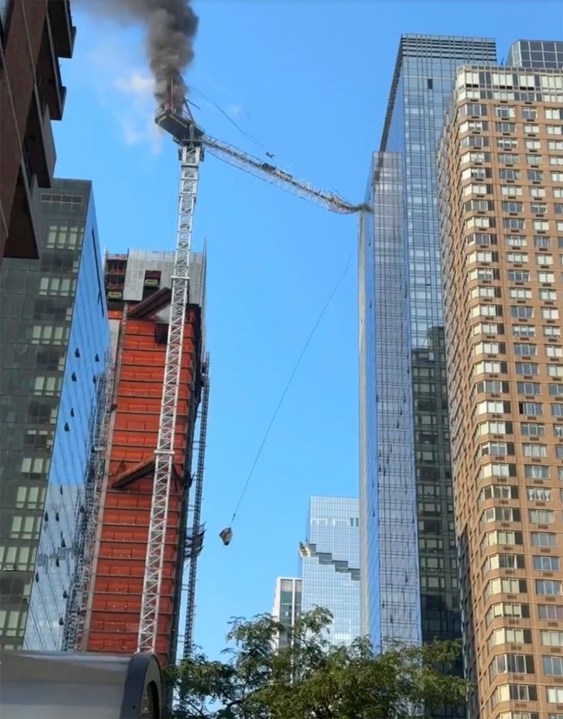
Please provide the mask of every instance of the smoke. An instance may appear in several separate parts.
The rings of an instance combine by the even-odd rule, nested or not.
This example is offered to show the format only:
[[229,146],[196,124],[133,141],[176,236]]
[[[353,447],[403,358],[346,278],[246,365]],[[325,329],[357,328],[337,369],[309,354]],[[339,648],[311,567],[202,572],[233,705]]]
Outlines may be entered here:
[[122,23],[142,23],[147,31],[145,42],[148,63],[154,78],[154,93],[156,100],[160,103],[166,99],[172,86],[172,99],[176,107],[180,106],[185,98],[187,89],[182,74],[194,58],[193,42],[198,26],[198,18],[190,4],[190,0],[102,0],[98,2],[94,0],[84,0],[81,4],[84,8],[113,18]]

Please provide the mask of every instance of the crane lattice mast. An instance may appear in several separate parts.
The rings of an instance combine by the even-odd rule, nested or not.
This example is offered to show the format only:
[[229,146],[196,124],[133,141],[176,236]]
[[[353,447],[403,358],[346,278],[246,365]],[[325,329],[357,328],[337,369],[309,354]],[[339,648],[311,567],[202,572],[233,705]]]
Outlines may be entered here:
[[164,552],[168,519],[170,491],[175,458],[175,441],[177,412],[181,374],[186,308],[188,300],[189,268],[193,215],[196,197],[199,168],[202,157],[202,148],[197,128],[192,124],[189,131],[179,139],[180,177],[177,237],[173,274],[171,278],[171,304],[160,415],[159,431],[155,453],[155,465],[149,530],[138,639],[138,650],[155,652],[158,628],[159,607],[164,565]]

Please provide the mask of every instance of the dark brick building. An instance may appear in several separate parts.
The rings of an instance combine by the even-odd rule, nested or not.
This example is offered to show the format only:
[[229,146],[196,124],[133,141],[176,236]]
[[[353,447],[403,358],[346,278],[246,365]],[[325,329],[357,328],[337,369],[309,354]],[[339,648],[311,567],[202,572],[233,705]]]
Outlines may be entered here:
[[69,0],[0,0],[0,265],[4,257],[34,258],[38,256],[38,240],[40,209],[39,188],[50,187],[55,163],[55,152],[51,122],[62,118],[66,90],[61,81],[59,58],[71,58],[75,32],[71,18]]

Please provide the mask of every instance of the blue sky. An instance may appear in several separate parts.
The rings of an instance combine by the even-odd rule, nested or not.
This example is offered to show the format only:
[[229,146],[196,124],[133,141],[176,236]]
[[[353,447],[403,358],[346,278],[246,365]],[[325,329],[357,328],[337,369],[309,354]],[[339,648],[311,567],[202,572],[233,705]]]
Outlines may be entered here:
[[[331,214],[208,156],[202,166],[194,229],[194,249],[200,249],[205,238],[208,246],[207,337],[213,365],[203,513],[209,531],[200,561],[196,641],[213,657],[221,650],[229,618],[271,610],[275,577],[298,572],[297,542],[304,537],[308,499],[311,494],[358,495],[357,452],[356,218]],[[371,152],[378,146],[400,33],[476,35],[496,38],[500,60],[513,39],[553,39],[561,17],[561,2],[428,2],[255,0],[251,2],[208,0],[193,4],[200,17],[195,62],[187,75],[197,118],[208,133],[260,156],[262,148],[236,129],[214,104],[274,153],[280,167],[322,188],[335,189],[352,202],[363,198]],[[110,252],[124,252],[129,248],[162,250],[174,248],[178,170],[175,145],[152,128],[152,104],[139,31],[92,20],[76,5],[74,14],[78,30],[75,58],[62,66],[68,93],[64,121],[56,124],[57,176],[93,180],[101,242]],[[304,358],[265,447],[237,517],[232,544],[226,549],[216,535],[228,524],[260,442],[288,378],[314,323],[352,253],[349,269]]]

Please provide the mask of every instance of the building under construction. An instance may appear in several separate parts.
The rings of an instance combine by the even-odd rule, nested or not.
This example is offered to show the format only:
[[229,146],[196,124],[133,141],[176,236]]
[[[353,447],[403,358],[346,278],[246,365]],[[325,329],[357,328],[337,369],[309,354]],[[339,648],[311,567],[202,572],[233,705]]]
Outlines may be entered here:
[[[83,581],[71,644],[83,650],[108,653],[132,653],[137,650],[153,493],[156,448],[158,440],[169,325],[174,253],[131,251],[125,255],[106,255],[104,272],[111,341],[109,365],[114,370],[108,374],[104,420],[99,428],[99,442],[105,450],[91,516],[90,546],[84,553]],[[159,659],[165,663],[175,660],[184,565],[186,559],[195,565],[203,540],[200,518],[203,461],[197,462],[197,468],[192,477],[192,459],[198,410],[202,398],[199,450],[203,459],[208,387],[204,341],[205,254],[191,253],[189,293],[186,311],[175,429],[173,467],[169,492],[155,647]],[[192,582],[188,586],[189,634],[193,617],[195,572],[187,569]]]

